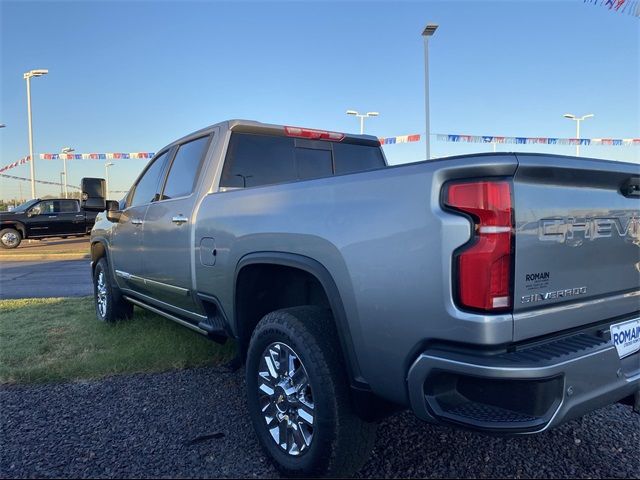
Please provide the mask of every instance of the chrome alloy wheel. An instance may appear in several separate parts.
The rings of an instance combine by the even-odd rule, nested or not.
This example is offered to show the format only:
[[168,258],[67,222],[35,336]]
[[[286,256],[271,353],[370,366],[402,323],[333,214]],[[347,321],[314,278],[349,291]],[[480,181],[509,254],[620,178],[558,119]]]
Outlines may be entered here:
[[286,344],[279,342],[275,342],[268,346],[262,354],[258,370],[259,403],[263,417],[272,438],[281,449],[293,456],[298,456],[310,447],[313,438],[315,413],[312,392],[307,373],[298,355]]
[[106,317],[107,305],[107,290],[104,270],[102,270],[98,273],[97,282],[97,304],[98,310],[102,318]]
[[7,232],[2,235],[1,239],[2,243],[8,247],[13,247],[18,244],[19,240],[19,238],[17,234],[13,232]]

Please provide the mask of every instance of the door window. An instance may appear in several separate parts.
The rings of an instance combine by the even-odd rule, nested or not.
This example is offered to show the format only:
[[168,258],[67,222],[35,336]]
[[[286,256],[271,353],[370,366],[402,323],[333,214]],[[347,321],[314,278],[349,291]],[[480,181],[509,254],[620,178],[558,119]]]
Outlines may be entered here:
[[39,203],[31,210],[32,214],[38,215],[47,214],[52,214],[58,212],[55,208],[54,202],[52,199],[47,201],[43,201]]
[[210,136],[206,136],[181,145],[180,146],[170,168],[162,195],[162,200],[182,197],[190,195],[193,191],[195,186],[197,175],[209,142]]
[[130,207],[133,207],[150,203],[156,198],[160,177],[163,171],[164,164],[171,149],[156,158],[147,168],[136,184],[131,200]]
[[59,203],[59,212],[62,213],[75,213],[79,212],[79,203],[73,200],[60,200]]

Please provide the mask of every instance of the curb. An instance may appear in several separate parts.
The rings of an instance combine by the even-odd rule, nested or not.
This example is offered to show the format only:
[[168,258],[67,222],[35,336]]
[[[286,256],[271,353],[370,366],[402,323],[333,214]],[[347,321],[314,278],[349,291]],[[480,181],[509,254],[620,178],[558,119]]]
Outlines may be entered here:
[[50,260],[62,259],[67,260],[81,260],[85,259],[89,260],[91,258],[89,254],[83,253],[62,253],[58,254],[24,254],[4,255],[0,255],[0,264],[4,261],[17,261]]

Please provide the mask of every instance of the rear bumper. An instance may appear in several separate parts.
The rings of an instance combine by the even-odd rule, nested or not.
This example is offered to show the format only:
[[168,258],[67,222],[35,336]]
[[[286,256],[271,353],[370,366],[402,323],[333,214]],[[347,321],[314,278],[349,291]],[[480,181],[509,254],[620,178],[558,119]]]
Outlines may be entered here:
[[409,369],[407,380],[411,406],[416,415],[426,421],[449,423],[468,428],[501,433],[533,433],[542,431],[633,394],[640,389],[640,351],[621,360],[610,340],[591,333],[579,333],[574,335],[517,350],[513,352],[490,355],[481,355],[453,349],[434,349],[423,352]]

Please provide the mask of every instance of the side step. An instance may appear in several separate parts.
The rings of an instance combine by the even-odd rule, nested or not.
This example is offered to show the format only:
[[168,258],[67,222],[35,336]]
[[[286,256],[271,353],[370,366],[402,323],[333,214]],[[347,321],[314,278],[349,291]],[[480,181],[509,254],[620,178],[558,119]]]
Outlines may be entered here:
[[200,328],[200,327],[193,324],[165,311],[136,299],[126,295],[122,295],[124,299],[140,307],[158,314],[181,325],[191,329],[201,334],[206,335],[209,333],[205,330]]
[[152,306],[137,299],[123,294],[123,298],[135,305],[155,313],[208,337],[214,341],[221,344],[225,343],[228,336],[224,327],[223,323],[218,320],[214,323],[210,317],[204,322],[199,322],[197,325],[165,311],[159,308]]

